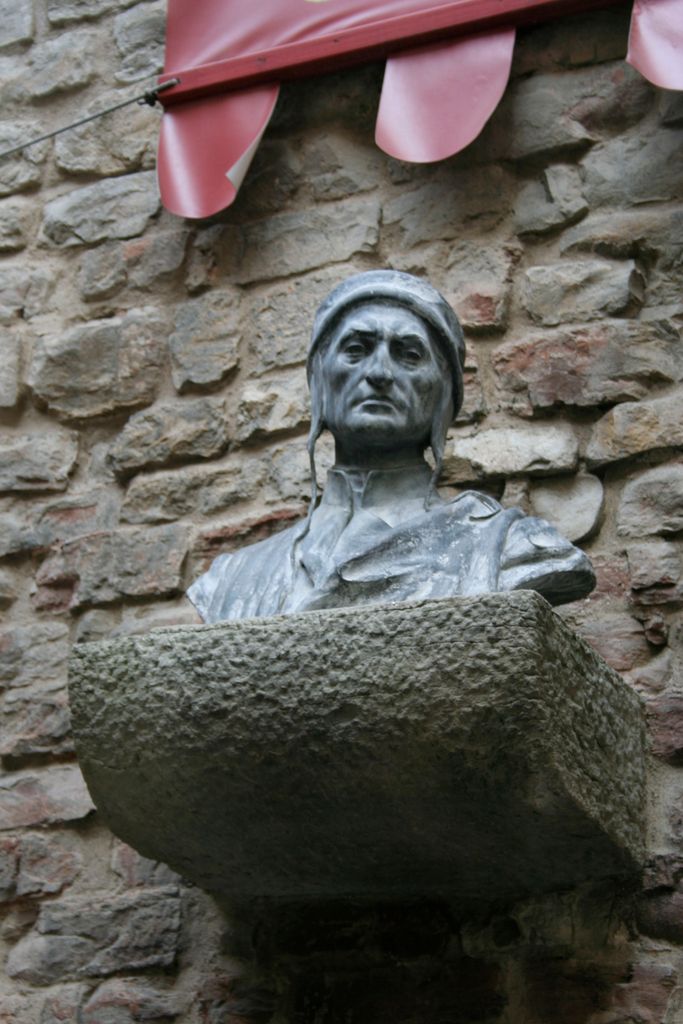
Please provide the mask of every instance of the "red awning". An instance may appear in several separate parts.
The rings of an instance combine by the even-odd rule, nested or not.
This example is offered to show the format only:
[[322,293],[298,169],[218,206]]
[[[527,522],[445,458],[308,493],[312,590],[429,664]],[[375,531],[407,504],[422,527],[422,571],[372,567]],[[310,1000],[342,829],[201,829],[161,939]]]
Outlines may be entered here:
[[[177,78],[179,83],[159,96],[165,106],[159,145],[158,170],[163,205],[182,216],[202,219],[231,204],[274,109],[280,80],[380,57],[388,58],[376,126],[376,142],[386,153],[407,161],[427,162],[453,155],[476,138],[500,100],[507,82],[514,44],[515,25],[619,2],[610,0],[448,0],[263,0],[169,0],[165,69],[161,81]],[[683,0],[635,0],[629,59],[645,76],[672,89],[682,78]]]

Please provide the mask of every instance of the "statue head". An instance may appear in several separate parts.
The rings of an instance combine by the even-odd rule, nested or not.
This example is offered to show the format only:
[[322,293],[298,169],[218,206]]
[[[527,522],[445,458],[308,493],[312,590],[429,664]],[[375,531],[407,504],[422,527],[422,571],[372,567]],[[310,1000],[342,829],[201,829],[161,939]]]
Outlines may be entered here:
[[314,446],[322,430],[329,428],[339,449],[353,452],[371,449],[379,453],[403,447],[421,452],[430,446],[436,463],[434,481],[439,477],[447,430],[461,406],[463,394],[464,339],[456,315],[441,294],[426,282],[403,272],[384,270],[354,275],[335,288],[321,305],[315,317],[308,359],[308,376],[311,393],[312,416],[309,446],[315,488]]

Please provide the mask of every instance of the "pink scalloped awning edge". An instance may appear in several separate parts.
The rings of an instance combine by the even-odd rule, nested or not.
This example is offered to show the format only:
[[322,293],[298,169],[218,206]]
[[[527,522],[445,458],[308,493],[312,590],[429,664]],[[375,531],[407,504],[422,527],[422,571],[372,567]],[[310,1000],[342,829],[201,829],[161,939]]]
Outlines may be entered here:
[[652,83],[665,89],[683,90],[683,0],[635,0],[631,22],[627,61]]

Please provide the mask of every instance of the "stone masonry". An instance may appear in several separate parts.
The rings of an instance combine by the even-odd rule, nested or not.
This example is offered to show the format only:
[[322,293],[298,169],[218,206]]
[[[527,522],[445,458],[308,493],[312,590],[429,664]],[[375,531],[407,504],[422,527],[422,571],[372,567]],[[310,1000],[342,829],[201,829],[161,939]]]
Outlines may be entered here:
[[[624,63],[630,4],[520,31],[507,96],[479,139],[460,156],[436,165],[408,166],[384,156],[372,142],[382,67],[371,66],[287,86],[235,205],[207,222],[184,222],[161,209],[153,171],[159,111],[135,105],[0,163],[0,696],[0,960],[0,1023],[17,1024],[677,1024],[683,1019],[683,435],[680,412],[683,371],[683,98],[651,86]],[[561,614],[643,698],[652,739],[647,870],[633,888],[586,887],[496,908],[484,918],[461,919],[437,903],[283,913],[257,928],[114,838],[98,819],[74,758],[65,688],[70,645],[195,621],[182,592],[214,556],[288,526],[304,513],[308,499],[304,362],[308,330],[319,299],[346,274],[382,266],[424,274],[455,304],[468,334],[467,400],[448,447],[443,483],[445,494],[471,485],[547,518],[588,551],[598,572],[598,590]],[[162,58],[164,6],[157,0],[0,0],[0,149],[133,95],[152,83]],[[320,444],[321,477],[330,457],[330,444]]]

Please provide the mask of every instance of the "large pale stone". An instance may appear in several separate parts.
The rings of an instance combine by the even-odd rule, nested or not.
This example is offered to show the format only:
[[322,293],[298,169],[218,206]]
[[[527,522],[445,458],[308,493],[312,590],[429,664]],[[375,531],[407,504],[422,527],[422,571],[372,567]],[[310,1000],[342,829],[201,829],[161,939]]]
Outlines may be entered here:
[[617,136],[593,148],[584,159],[584,193],[591,207],[629,205],[683,198],[683,184],[679,170],[683,149],[683,131],[670,129],[647,137],[641,133]]
[[8,199],[0,203],[0,252],[14,252],[23,249],[27,244],[31,230],[36,218],[36,213],[31,202],[24,199]]
[[530,182],[520,191],[515,208],[515,224],[519,234],[544,234],[565,225],[573,223],[588,210],[588,205],[583,197],[578,169],[570,165],[557,164],[546,169],[539,180]]
[[564,424],[539,424],[533,426],[507,427],[484,429],[470,436],[456,438],[452,454],[448,454],[444,462],[444,475],[447,480],[455,482],[511,474],[550,475],[555,472],[574,470],[578,459],[578,441],[571,427]]
[[173,384],[179,392],[215,387],[222,382],[237,369],[239,362],[238,296],[231,293],[220,293],[211,296],[197,299],[176,306],[174,329],[169,338]]
[[552,481],[534,482],[530,489],[530,506],[534,514],[546,520],[556,527],[560,534],[575,542],[580,541],[594,533],[598,525],[603,506],[603,485],[598,478],[590,474],[581,474],[575,477],[561,478]]
[[58,246],[70,247],[115,238],[129,238],[143,233],[151,217],[157,213],[160,203],[155,174],[151,172],[140,172],[119,178],[114,178],[76,189],[48,203],[44,210],[43,229],[46,236]]
[[77,646],[70,669],[70,691],[79,755],[96,805],[115,832],[146,856],[164,861],[198,884],[243,899],[254,895],[307,898],[449,894],[462,905],[481,904],[631,871],[642,857],[645,740],[639,699],[627,685],[567,629],[542,598],[530,591],[511,594],[326,612],[158,631],[150,635]]
[[237,411],[237,436],[240,441],[245,441],[251,438],[275,434],[303,426],[309,417],[309,405],[304,369],[296,369],[288,372],[281,372],[278,376],[260,380],[256,383],[248,383],[241,393]]
[[11,46],[17,43],[29,42],[33,37],[34,20],[33,15],[33,0],[0,0],[0,49]]
[[165,23],[165,3],[159,2],[141,4],[119,15],[114,21],[114,37],[121,59],[116,75],[117,80],[125,83],[136,81],[159,72],[163,67]]
[[117,9],[130,6],[136,0],[47,0],[47,13],[50,24],[55,25],[61,25],[76,21],[97,18],[104,14]]
[[[82,174],[93,174],[101,177],[153,167],[158,129],[158,115],[148,106],[134,105],[123,110],[99,118],[87,124],[70,130],[57,137],[55,144],[55,159],[60,168],[71,173]],[[101,111],[104,106],[101,99],[92,102],[84,111],[84,116]]]
[[56,283],[54,273],[45,267],[32,267],[25,264],[3,265],[3,272],[0,278],[0,319],[9,320],[15,315],[27,320],[45,311],[48,307]]
[[48,770],[40,769],[16,773],[7,773],[0,781],[0,831],[30,826],[55,824],[82,819],[95,809],[77,765],[55,765]]
[[132,523],[147,523],[170,522],[189,514],[197,512],[207,515],[225,510],[235,504],[257,497],[263,498],[263,487],[268,485],[268,472],[263,460],[251,460],[245,464],[235,462],[217,466],[200,466],[138,475],[129,484],[121,511],[122,520]]
[[[0,197],[16,192],[25,190],[41,182],[43,174],[42,168],[49,151],[49,143],[45,142],[27,148],[0,162]],[[0,147],[2,151],[12,149],[28,140],[43,134],[47,129],[44,125],[34,122],[13,122],[0,123]]]
[[617,514],[617,526],[619,534],[627,536],[644,536],[676,533],[683,529],[683,465],[678,463],[660,466],[647,470],[628,481],[624,489]]
[[511,339],[492,353],[492,363],[500,386],[510,394],[510,404],[523,412],[563,405],[587,406],[640,399],[646,396],[653,385],[679,381],[683,375],[683,352],[677,331],[666,322],[606,321],[524,336],[523,340]]
[[235,272],[235,280],[244,283],[288,276],[322,266],[330,262],[341,262],[357,254],[374,251],[378,243],[379,233],[380,205],[376,200],[360,199],[337,205],[284,213],[244,226],[244,255]]
[[221,399],[195,399],[176,404],[163,404],[136,414],[130,419],[110,450],[109,460],[117,474],[128,474],[144,468],[160,467],[175,462],[210,458],[220,454],[226,449],[229,441],[225,401]]
[[447,256],[442,289],[458,315],[462,326],[470,332],[490,332],[504,330],[507,324],[513,269],[522,251],[511,246],[487,246],[479,242],[455,242]]
[[577,322],[636,311],[643,299],[644,285],[642,276],[632,261],[611,264],[596,260],[569,261],[532,267],[526,271],[523,289],[523,302],[532,320],[545,325],[555,325],[566,322]]
[[0,445],[0,491],[64,491],[68,484],[68,478],[75,464],[78,453],[78,437],[71,431],[59,431],[27,433],[16,435],[7,433],[6,438]]
[[72,32],[61,33],[54,37],[34,46],[30,51],[27,71],[18,84],[18,88],[29,98],[40,99],[84,86],[94,78],[96,71],[97,35],[89,30],[77,30]]
[[15,408],[19,400],[21,392],[21,341],[19,337],[0,327],[0,410]]
[[124,317],[93,321],[71,329],[62,335],[45,335],[36,341],[28,381],[38,399],[65,418],[79,420],[150,403],[154,399],[160,378],[163,356],[163,324],[155,309],[144,308],[128,312]]
[[596,424],[586,452],[589,465],[598,466],[650,451],[683,446],[683,418],[681,414],[681,395],[675,393],[661,398],[635,403],[625,403],[612,409]]

